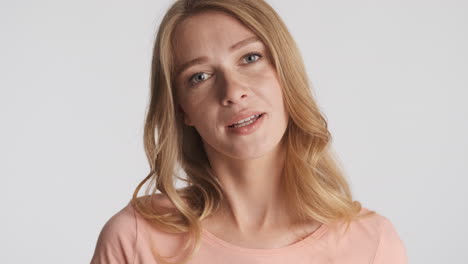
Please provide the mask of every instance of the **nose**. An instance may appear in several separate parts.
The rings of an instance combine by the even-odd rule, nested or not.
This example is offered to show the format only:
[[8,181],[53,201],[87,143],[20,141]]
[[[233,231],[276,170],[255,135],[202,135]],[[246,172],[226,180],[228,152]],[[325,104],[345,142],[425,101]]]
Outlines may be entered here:
[[248,87],[247,83],[243,77],[238,73],[232,70],[232,71],[225,70],[220,74],[222,77],[222,83],[220,83],[221,87],[221,102],[223,106],[228,106],[232,104],[239,104],[244,100],[248,98],[250,91]]

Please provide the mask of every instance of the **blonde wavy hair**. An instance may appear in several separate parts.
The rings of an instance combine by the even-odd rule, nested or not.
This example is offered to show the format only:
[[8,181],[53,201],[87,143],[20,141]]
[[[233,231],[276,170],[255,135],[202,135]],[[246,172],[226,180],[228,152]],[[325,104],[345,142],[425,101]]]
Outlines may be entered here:
[[[270,55],[282,88],[285,106],[290,118],[287,129],[281,141],[286,150],[286,160],[282,180],[290,215],[305,223],[313,219],[327,225],[339,221],[349,223],[355,219],[376,213],[372,211],[364,215],[358,213],[363,209],[359,201],[353,201],[351,192],[335,154],[330,146],[332,138],[327,126],[327,121],[315,102],[299,50],[283,21],[270,5],[261,0],[177,0],[170,7],[161,21],[157,34],[153,51],[151,75],[151,94],[144,127],[144,147],[150,166],[150,172],[134,191],[131,203],[137,212],[160,230],[171,233],[184,233],[189,236],[182,250],[191,249],[179,263],[187,263],[199,249],[202,230],[201,221],[218,210],[224,198],[222,186],[212,171],[199,134],[194,128],[183,124],[174,85],[175,68],[173,55],[174,32],[177,25],[186,18],[204,11],[217,11],[224,12],[239,20],[262,40]],[[158,192],[166,196],[172,203],[175,209],[171,211],[159,210],[146,201]],[[170,263],[153,248],[154,257],[161,263]],[[148,183],[145,196],[137,197],[144,183]],[[186,187],[177,189],[175,185],[177,179],[187,183]],[[186,174],[187,178],[179,177],[181,170]]]

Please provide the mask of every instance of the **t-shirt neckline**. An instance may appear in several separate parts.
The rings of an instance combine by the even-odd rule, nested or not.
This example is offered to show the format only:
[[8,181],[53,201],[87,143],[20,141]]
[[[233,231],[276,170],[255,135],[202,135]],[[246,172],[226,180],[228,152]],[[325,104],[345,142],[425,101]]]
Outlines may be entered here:
[[268,255],[272,254],[283,253],[303,246],[311,240],[315,239],[319,239],[327,229],[326,225],[322,223],[319,227],[310,234],[301,240],[298,241],[286,246],[278,248],[265,249],[261,249],[249,248],[238,246],[230,243],[216,236],[204,228],[202,228],[202,239],[209,243],[211,245],[216,247],[220,247],[228,250],[251,255]]

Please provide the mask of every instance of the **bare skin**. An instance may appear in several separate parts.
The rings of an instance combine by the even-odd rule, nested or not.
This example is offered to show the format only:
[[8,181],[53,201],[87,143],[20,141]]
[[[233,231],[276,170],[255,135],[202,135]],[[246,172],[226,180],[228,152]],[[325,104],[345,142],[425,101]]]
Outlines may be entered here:
[[[284,152],[279,143],[287,128],[288,116],[283,105],[282,90],[266,47],[261,41],[251,42],[233,50],[228,48],[239,42],[255,35],[238,21],[224,13],[209,11],[191,17],[182,22],[175,31],[175,39],[176,69],[188,61],[203,56],[208,57],[203,63],[197,64],[180,73],[176,78],[177,94],[186,125],[195,127],[201,136],[212,168],[221,183],[227,198],[220,211],[201,222],[204,228],[218,237],[232,244],[249,248],[277,248],[286,246],[301,240],[319,227],[320,223],[312,222],[305,225],[295,225],[296,221],[289,216],[282,198],[280,179],[282,177],[285,158]],[[245,108],[266,112],[263,125],[251,135],[235,135],[227,131],[226,125],[236,113]],[[260,56],[252,56],[251,52],[259,52]]]

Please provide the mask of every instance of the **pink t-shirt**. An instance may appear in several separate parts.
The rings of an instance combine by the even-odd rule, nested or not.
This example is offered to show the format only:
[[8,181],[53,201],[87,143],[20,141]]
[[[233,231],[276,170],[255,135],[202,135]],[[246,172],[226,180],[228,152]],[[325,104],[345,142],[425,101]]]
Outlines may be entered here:
[[[347,233],[340,235],[344,231],[345,225],[328,225],[322,224],[318,229],[302,240],[281,248],[265,249],[256,249],[240,247],[223,240],[204,229],[202,233],[202,243],[200,248],[189,263],[196,264],[281,264],[289,263],[300,264],[312,263],[317,264],[333,263],[346,264],[407,264],[407,256],[405,247],[391,222],[384,216],[378,214],[357,220],[351,223]],[[151,252],[151,246],[155,247],[158,253],[164,256],[176,255],[183,243],[184,235],[166,233],[156,229],[134,210],[133,206],[129,203],[107,221],[100,232],[92,259],[90,264],[125,263],[133,263],[156,264]],[[178,258],[168,259],[173,262]],[[364,207],[361,212],[368,211]]]

